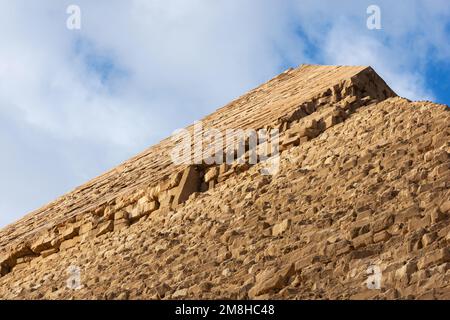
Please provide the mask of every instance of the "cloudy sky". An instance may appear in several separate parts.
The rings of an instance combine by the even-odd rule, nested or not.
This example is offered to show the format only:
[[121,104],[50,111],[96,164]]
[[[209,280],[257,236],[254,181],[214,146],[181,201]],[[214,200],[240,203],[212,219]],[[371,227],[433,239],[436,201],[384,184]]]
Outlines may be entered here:
[[[371,65],[398,94],[414,100],[431,100],[450,105],[450,7],[447,0],[407,1],[343,1],[185,0],[35,0],[0,0],[0,165],[0,226],[7,224],[123,161],[168,135],[175,129],[189,124],[290,67],[294,67],[303,63]],[[78,5],[81,10],[81,30],[69,30],[66,26],[68,5]],[[377,4],[381,10],[381,30],[367,29],[367,6]]]

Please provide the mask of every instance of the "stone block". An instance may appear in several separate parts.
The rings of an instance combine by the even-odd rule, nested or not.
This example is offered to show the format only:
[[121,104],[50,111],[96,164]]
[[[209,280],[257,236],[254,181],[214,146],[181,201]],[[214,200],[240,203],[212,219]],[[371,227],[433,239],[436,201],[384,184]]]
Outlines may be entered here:
[[0,265],[5,267],[5,268],[9,269],[15,266],[16,262],[17,258],[16,260],[10,253],[2,253],[4,254],[0,254]]
[[45,258],[53,254],[58,252],[59,250],[56,248],[50,248],[52,249],[45,250],[41,252],[40,251],[40,255],[44,258]]
[[341,117],[333,115],[330,115],[325,118],[324,119],[323,121],[325,129],[328,129],[333,126],[342,122],[343,121]]
[[135,221],[146,215],[148,215],[152,212],[158,209],[159,204],[155,201],[150,199],[150,198],[146,196],[140,199],[139,199],[137,203],[133,206],[132,207],[127,209],[128,215],[128,219]]
[[303,104],[302,108],[305,112],[306,113],[310,115],[311,114],[315,112],[316,110],[315,103],[311,101],[309,102],[307,102]]
[[420,269],[424,269],[433,266],[439,265],[443,263],[450,262],[450,248],[446,246],[446,248],[436,250],[432,252],[428,253],[422,258],[419,260],[418,264],[418,268]]
[[69,224],[69,225],[63,228],[62,229],[60,232],[62,239],[65,240],[70,239],[78,235],[79,233],[79,227],[71,224]]
[[450,214],[450,200],[447,200],[445,201],[441,204],[439,208],[442,213],[446,214]]
[[413,231],[428,227],[430,225],[431,219],[430,221],[430,216],[426,216],[422,218],[417,217],[413,218],[408,221],[408,229],[410,232]]
[[368,245],[372,243],[373,241],[373,234],[370,232],[359,236],[353,239],[352,242],[355,249],[357,249]]
[[391,234],[385,230],[379,232],[374,234],[373,238],[373,242],[376,243],[380,242],[384,242],[390,239],[391,238]]
[[254,286],[249,290],[248,295],[251,298],[255,298],[264,294],[280,290],[286,285],[288,280],[295,272],[294,265],[290,264],[291,265],[286,266],[279,271],[277,271],[277,268],[271,268],[267,269],[260,273],[256,277],[256,282]]
[[125,210],[120,210],[116,212],[115,212],[114,216],[114,220],[127,220],[128,218],[128,212]]
[[156,201],[158,200],[159,196],[161,190],[159,185],[149,188],[148,193],[149,198],[150,198]]
[[45,234],[41,236],[31,244],[31,250],[36,253],[40,253],[41,252],[49,249],[53,247],[53,243],[51,242],[56,239],[56,235],[54,234],[45,233]]
[[11,258],[17,261],[17,259],[26,256],[35,254],[33,252],[28,245],[28,244],[23,243],[14,248],[11,255]]
[[286,137],[282,142],[282,146],[285,147],[298,146],[300,144],[300,140],[299,136],[294,136],[292,137]]
[[80,226],[79,230],[79,234],[82,235],[83,235],[91,231],[94,227],[94,226],[93,222],[88,222]]
[[372,231],[375,233],[379,232],[388,228],[393,224],[395,220],[393,215],[386,215],[374,221],[371,227]]
[[438,236],[436,232],[431,232],[433,233],[428,233],[424,235],[423,235],[422,239],[422,243],[424,247],[426,247],[430,245],[436,240]]
[[272,233],[273,236],[278,236],[282,234],[286,231],[287,231],[291,224],[291,220],[290,219],[286,219],[281,222],[273,226]]
[[180,171],[172,174],[169,179],[169,189],[173,188],[179,185],[180,180],[181,182],[182,174],[184,174]]
[[447,215],[440,210],[441,209],[436,208],[432,210],[431,211],[429,217],[426,217],[432,221],[430,222],[434,224],[446,219]]
[[114,227],[114,225],[113,221],[109,220],[102,223],[98,226],[96,230],[97,230],[96,235],[98,237],[109,232],[113,231]]
[[29,256],[25,256],[17,259],[17,262],[16,260],[17,265],[25,263],[29,263],[32,260],[38,256],[34,255],[27,255]]
[[117,231],[127,228],[130,226],[130,221],[127,219],[119,219],[114,221],[114,230]]
[[204,181],[207,183],[213,180],[218,176],[219,172],[218,168],[219,167],[215,166],[208,169],[207,170],[204,176]]
[[80,237],[77,236],[77,237],[72,238],[68,240],[63,241],[60,245],[59,250],[67,250],[74,247],[79,243]]
[[[199,191],[200,185],[200,177],[198,169],[196,166],[190,166],[185,169],[179,185],[176,189],[173,201],[173,205],[177,205],[186,201],[192,193]],[[222,171],[222,164],[221,169]]]
[[316,128],[311,128],[304,126],[303,126],[299,128],[298,127],[297,132],[299,137],[307,137],[311,139],[312,139],[318,136],[321,132],[322,131]]
[[410,277],[413,273],[417,271],[417,263],[412,261],[405,263],[402,267],[396,270],[395,274],[395,278],[400,281],[405,280],[408,282]]

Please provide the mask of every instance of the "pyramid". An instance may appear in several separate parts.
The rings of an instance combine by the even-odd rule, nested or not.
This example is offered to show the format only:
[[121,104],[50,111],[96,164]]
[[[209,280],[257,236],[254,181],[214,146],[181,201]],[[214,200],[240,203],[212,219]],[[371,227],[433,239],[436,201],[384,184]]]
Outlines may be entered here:
[[[227,163],[206,162],[212,151],[202,145],[200,156],[192,147],[180,163],[174,163],[172,153],[179,142],[171,136],[122,164],[8,226],[0,231],[0,299],[170,299],[215,298],[344,299],[450,298],[450,227],[449,223],[450,195],[450,151],[448,107],[430,102],[413,102],[397,96],[371,67],[302,65],[298,68],[288,70],[183,130],[192,137],[191,146],[211,128],[221,133],[230,129],[277,132],[278,170],[271,174],[261,174],[267,163],[248,163],[251,155],[259,152],[264,143],[252,147],[245,139],[242,161]],[[224,141],[222,160],[230,150],[235,154],[235,146]]]

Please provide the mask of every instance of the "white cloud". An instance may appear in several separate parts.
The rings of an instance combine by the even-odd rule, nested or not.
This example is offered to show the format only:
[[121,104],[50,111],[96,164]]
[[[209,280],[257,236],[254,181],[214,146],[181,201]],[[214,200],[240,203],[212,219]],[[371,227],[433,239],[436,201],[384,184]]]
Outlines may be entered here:
[[[338,64],[371,65],[399,95],[415,100],[434,100],[434,94],[427,85],[425,79],[425,69],[430,62],[448,61],[450,57],[450,44],[448,40],[449,34],[450,9],[448,2],[439,0],[401,2],[383,1],[323,1],[319,2],[307,0],[297,4],[297,11],[300,23],[305,32],[316,46],[319,54],[316,58],[327,64]],[[380,6],[382,30],[369,30],[366,26],[366,9],[371,3]]]
[[[426,85],[422,71],[431,49],[434,59],[448,59],[450,51],[443,22],[450,14],[446,1],[415,2],[416,8],[381,0],[383,31],[366,30],[366,8],[370,1],[321,2],[313,1],[258,1],[161,0],[39,1],[17,0],[0,2],[0,118],[3,124],[0,130],[0,147],[4,154],[0,161],[0,225],[12,220],[80,184],[170,134],[175,128],[187,125],[282,71],[286,67],[308,62],[332,64],[371,64],[398,93],[409,98],[430,98],[434,95]],[[82,14],[81,31],[66,30],[66,9],[69,4],[79,4]]]
[[[375,39],[357,29],[343,23],[331,30],[325,39],[325,43],[322,51],[327,61],[332,64],[351,65],[371,65],[377,72],[391,87],[398,94],[413,100],[433,100],[433,95],[425,85],[423,77],[411,66],[406,68],[403,66],[404,60],[395,57],[399,57],[399,51],[395,48],[388,47],[381,41]],[[348,36],[348,30],[353,30],[351,37]]]

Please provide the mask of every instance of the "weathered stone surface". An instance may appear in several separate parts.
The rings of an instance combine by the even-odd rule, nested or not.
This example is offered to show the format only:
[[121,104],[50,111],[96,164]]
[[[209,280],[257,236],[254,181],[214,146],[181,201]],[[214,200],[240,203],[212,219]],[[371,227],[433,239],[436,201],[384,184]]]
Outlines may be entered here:
[[429,267],[429,266],[438,265],[443,263],[450,262],[450,247],[446,247],[446,248],[436,250],[427,254],[422,258],[420,259],[418,263],[418,267],[419,269],[423,269]]
[[273,236],[277,236],[280,235],[286,231],[289,227],[291,223],[291,220],[289,219],[285,219],[285,220],[279,223],[274,226],[272,232]]
[[445,214],[450,214],[450,200],[447,200],[443,202],[440,207],[440,211]]
[[45,234],[41,236],[31,244],[31,250],[36,253],[40,253],[41,252],[49,249],[53,247],[52,241],[53,242],[57,236],[50,234],[45,233],[47,234]]
[[395,278],[398,280],[408,283],[410,278],[413,273],[417,271],[417,263],[413,262],[410,261],[405,264],[395,272]]
[[63,241],[60,245],[60,250],[65,250],[69,249],[73,247],[77,244],[78,240],[78,238],[74,238],[67,240]]
[[177,205],[187,200],[192,193],[199,191],[200,187],[200,178],[198,168],[195,166],[188,166],[183,173],[180,183],[175,192],[173,203]]
[[204,178],[205,182],[209,182],[217,177],[219,173],[219,171],[217,167],[211,167],[213,168],[209,168],[205,174]]
[[114,225],[113,221],[108,221],[101,223],[97,229],[96,236],[100,236],[104,234],[112,231],[114,227]]
[[92,222],[88,222],[80,226],[79,230],[79,234],[82,235],[83,235],[89,232],[94,228],[94,224]]
[[[351,298],[398,299],[428,297],[443,299],[449,295],[449,182],[448,163],[450,118],[448,108],[428,102],[413,102],[397,97],[370,68],[304,66],[295,70],[290,70],[205,118],[203,127],[226,128],[281,128],[282,149],[278,172],[268,177],[260,176],[265,164],[195,165],[173,165],[169,155],[173,144],[167,139],[116,168],[0,231],[0,298],[11,299],[189,299],[193,298],[212,299],[347,299]],[[382,290],[370,290],[365,286],[370,266],[379,267],[382,272]],[[70,291],[66,286],[70,267],[79,267],[82,289]],[[307,128],[308,136],[300,136],[298,128]],[[248,160],[251,152],[247,151],[244,158]]]
[[254,286],[250,289],[248,294],[250,298],[255,298],[264,294],[274,291],[282,289],[287,283],[289,279],[294,273],[294,265],[290,265],[286,266],[279,270],[275,267],[267,269],[260,273],[256,277],[256,282]]
[[44,258],[45,258],[53,254],[58,252],[60,250],[56,248],[52,248],[41,252],[40,251],[40,255]]
[[127,210],[128,214],[128,219],[133,220],[137,220],[142,217],[148,215],[154,211],[158,209],[159,205],[157,202],[146,196],[137,201],[137,203],[133,206],[132,206]]

